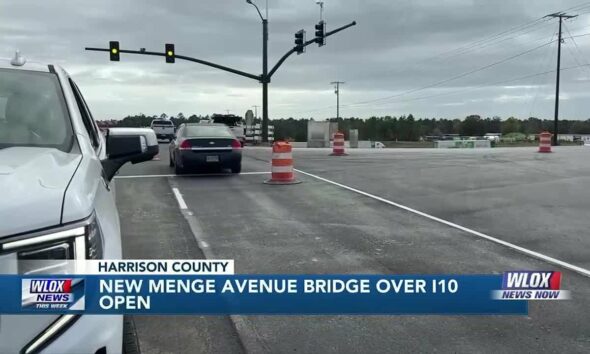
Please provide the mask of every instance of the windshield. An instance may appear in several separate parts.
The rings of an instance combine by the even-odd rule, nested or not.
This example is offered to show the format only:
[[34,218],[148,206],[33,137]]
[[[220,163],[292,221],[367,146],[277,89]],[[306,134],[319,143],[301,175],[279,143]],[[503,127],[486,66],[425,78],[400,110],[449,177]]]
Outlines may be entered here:
[[0,70],[0,148],[16,146],[28,146],[51,147],[65,151],[69,151],[73,137],[71,125],[65,109],[64,101],[57,78],[54,74],[30,71],[12,70]]
[[164,120],[154,120],[156,121],[152,121],[152,126],[171,126],[174,124],[170,121]]
[[217,126],[209,125],[190,125],[186,127],[185,136],[190,137],[212,137],[229,138],[233,138],[233,134],[231,132],[226,126],[222,125]]

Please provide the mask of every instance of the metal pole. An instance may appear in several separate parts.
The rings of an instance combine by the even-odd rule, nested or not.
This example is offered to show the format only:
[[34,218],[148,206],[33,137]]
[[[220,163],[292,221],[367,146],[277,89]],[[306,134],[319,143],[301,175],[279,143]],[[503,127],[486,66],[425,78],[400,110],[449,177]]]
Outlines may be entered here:
[[268,122],[269,118],[268,113],[268,85],[269,81],[268,72],[268,23],[267,19],[263,19],[263,71],[262,76],[263,92],[262,103],[263,109],[262,116],[262,142],[268,142]]
[[553,145],[557,146],[559,142],[558,139],[558,128],[559,106],[559,101],[560,79],[560,66],[561,52],[562,30],[562,18],[563,17],[559,16],[559,25],[558,48],[557,60],[556,81],[555,105],[554,118],[554,126]]
[[337,118],[336,116],[337,120],[340,116],[339,113],[339,84],[337,84],[337,91],[336,89],[337,93]]
[[335,92],[337,96],[337,112],[336,117],[337,119],[340,118],[339,109],[339,88],[340,84],[344,84],[346,82],[335,81],[337,82],[332,82],[330,83],[335,85]]

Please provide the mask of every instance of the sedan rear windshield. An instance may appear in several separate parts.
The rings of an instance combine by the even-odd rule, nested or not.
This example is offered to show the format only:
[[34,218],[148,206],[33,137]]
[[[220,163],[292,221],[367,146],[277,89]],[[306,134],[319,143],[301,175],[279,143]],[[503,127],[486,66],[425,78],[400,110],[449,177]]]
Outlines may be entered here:
[[185,136],[190,137],[209,137],[230,138],[234,137],[232,133],[227,126],[223,125],[216,126],[206,125],[190,125],[186,127]]
[[56,75],[48,73],[9,69],[0,69],[0,148],[19,146],[52,147],[66,152],[70,150],[73,142],[73,133],[62,92]]

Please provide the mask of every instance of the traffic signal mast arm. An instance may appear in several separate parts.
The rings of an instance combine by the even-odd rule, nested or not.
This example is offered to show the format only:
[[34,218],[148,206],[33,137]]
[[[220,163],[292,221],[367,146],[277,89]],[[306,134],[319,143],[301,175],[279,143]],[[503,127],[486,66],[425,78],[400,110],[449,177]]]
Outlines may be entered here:
[[[262,80],[261,76],[252,74],[228,67],[206,61],[186,56],[176,54],[173,56],[177,59],[181,59],[209,66],[236,74],[242,76],[258,81]],[[155,52],[140,50],[124,50],[122,49],[118,51],[119,53],[132,54],[159,56],[166,57],[166,53],[162,52]],[[110,52],[111,49],[86,47],[85,50],[90,51],[95,51]]]
[[[269,81],[272,76],[289,56],[297,52],[297,47],[294,47],[284,55],[281,58],[270,71],[267,76]],[[331,31],[325,33],[324,38],[332,35],[345,29],[356,25],[356,21],[351,22],[351,23]],[[309,40],[304,43],[302,47],[305,47],[312,44],[317,43],[316,38],[312,38],[314,39]]]

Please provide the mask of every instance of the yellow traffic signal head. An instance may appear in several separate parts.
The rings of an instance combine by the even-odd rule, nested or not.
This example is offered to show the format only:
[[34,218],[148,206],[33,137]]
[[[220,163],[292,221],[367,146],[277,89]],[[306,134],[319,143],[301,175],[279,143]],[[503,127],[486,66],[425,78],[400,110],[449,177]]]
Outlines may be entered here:
[[119,42],[117,41],[111,41],[109,42],[110,54],[110,60],[113,61],[119,61],[120,58],[119,57],[120,52],[119,47]]
[[175,49],[174,44],[167,43],[166,45],[165,43],[165,55],[166,63],[174,63],[175,61]]

